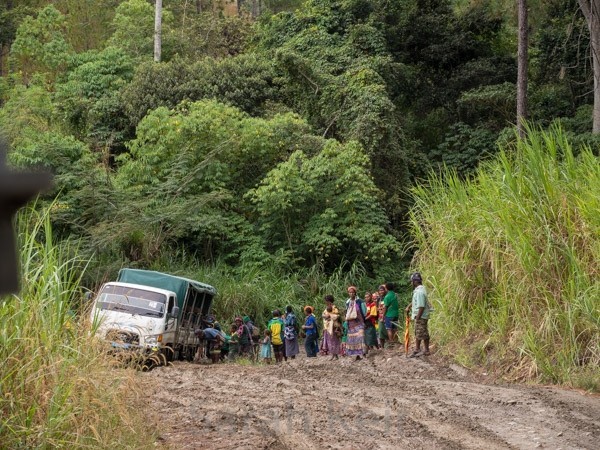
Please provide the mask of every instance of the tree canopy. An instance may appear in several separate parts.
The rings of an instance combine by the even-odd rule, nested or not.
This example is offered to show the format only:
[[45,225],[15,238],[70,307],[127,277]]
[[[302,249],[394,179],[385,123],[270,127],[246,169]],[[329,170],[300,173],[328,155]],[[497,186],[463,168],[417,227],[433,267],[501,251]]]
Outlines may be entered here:
[[[344,261],[360,261],[371,274],[403,266],[411,185],[445,166],[466,179],[510,137],[516,110],[516,7],[511,2],[340,0],[270,1],[237,15],[220,9],[217,2],[174,0],[164,2],[162,63],[153,62],[153,4],[144,0],[58,1],[15,0],[0,7],[0,128],[12,146],[11,164],[26,167],[43,167],[57,174],[57,191],[47,194],[47,201],[59,197],[52,219],[63,238],[79,239],[86,250],[148,265],[162,255],[182,248],[204,260],[249,261],[259,264],[275,259],[296,268],[319,264],[331,271]],[[558,122],[579,141],[595,144],[597,138],[591,134],[593,76],[588,49],[589,32],[576,0],[536,2],[530,33],[529,108],[531,119],[543,127]]]

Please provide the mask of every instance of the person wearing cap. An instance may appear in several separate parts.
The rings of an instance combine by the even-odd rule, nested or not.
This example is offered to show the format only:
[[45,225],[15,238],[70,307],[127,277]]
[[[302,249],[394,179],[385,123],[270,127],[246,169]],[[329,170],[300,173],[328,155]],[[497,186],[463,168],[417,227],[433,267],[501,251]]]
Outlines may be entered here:
[[[428,329],[428,322],[430,309],[426,290],[422,283],[422,277],[419,272],[415,272],[411,276],[410,280],[413,288],[412,304],[409,304],[405,310],[406,314],[409,314],[412,308],[412,320],[414,321],[415,335],[415,349],[408,357],[428,356],[430,352],[429,346],[430,340]],[[421,351],[421,340],[425,348]]]
[[284,329],[285,325],[281,317],[281,311],[277,309],[272,312],[272,319],[268,322],[267,327],[271,333],[271,343],[273,347],[273,352],[275,356],[275,362],[278,363],[283,361],[284,353]]

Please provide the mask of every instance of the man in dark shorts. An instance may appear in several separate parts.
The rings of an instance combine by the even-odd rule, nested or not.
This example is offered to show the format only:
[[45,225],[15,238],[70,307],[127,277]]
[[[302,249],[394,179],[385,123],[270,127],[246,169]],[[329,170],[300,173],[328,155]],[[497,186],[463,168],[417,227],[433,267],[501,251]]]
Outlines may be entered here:
[[[430,338],[428,330],[428,322],[430,310],[426,289],[422,284],[422,278],[420,272],[416,272],[411,275],[411,282],[414,289],[412,299],[412,303],[407,306],[406,311],[407,315],[412,308],[412,318],[414,322],[415,330],[415,349],[408,357],[428,356],[430,352],[429,348]],[[421,352],[421,340],[425,346]]]

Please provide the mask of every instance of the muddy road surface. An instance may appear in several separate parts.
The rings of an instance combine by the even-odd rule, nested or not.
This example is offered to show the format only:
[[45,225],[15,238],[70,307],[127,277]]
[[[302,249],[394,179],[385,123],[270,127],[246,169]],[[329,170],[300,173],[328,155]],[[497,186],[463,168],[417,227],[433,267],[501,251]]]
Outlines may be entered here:
[[522,449],[600,449],[600,397],[564,389],[518,385],[488,381],[484,375],[475,375],[459,367],[447,364],[435,357],[407,359],[397,349],[372,352],[366,359],[358,361],[348,358],[332,361],[327,357],[307,358],[303,356],[278,365],[255,365],[236,363],[208,364],[176,363],[170,367],[162,367],[140,375],[147,395],[146,408],[152,421],[161,423],[156,447],[167,449]]

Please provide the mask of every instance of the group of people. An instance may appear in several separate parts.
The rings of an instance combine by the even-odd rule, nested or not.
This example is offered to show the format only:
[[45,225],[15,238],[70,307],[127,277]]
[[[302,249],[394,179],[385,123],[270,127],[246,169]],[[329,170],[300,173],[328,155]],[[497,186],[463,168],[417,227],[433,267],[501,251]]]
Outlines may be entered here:
[[[231,327],[229,335],[209,329],[195,331],[198,337],[209,341],[209,354],[213,362],[228,357],[232,359],[239,355],[258,356],[266,363],[274,361],[278,363],[289,358],[294,359],[299,352],[299,340],[304,337],[304,346],[307,357],[315,357],[320,354],[334,360],[342,356],[349,356],[359,360],[371,350],[396,343],[398,330],[401,326],[399,302],[392,283],[385,283],[373,292],[366,291],[362,300],[355,285],[347,288],[348,295],[343,312],[335,305],[333,295],[324,296],[325,307],[321,315],[321,327],[315,313],[315,308],[308,305],[303,308],[304,316],[302,323],[295,315],[291,306],[287,306],[283,314],[278,308],[272,312],[272,316],[262,335],[249,317],[237,317]],[[410,278],[413,288],[412,300],[403,311],[409,319],[413,321],[415,332],[415,349],[406,356],[413,357],[430,355],[428,321],[431,309],[420,272],[414,272]]]
[[[329,295],[325,296],[326,307],[322,314],[323,324],[323,337],[320,348],[321,354],[326,355],[331,355],[331,359],[336,359],[341,355],[355,357],[358,361],[372,349],[383,348],[387,345],[394,345],[397,341],[397,333],[400,326],[400,310],[398,298],[391,283],[386,283],[373,292],[367,291],[364,295],[364,299],[359,298],[357,288],[353,286],[348,286],[348,297],[345,303],[345,313],[341,315],[338,308],[334,304],[333,296]],[[428,318],[431,309],[420,273],[416,272],[410,276],[413,287],[412,301],[404,310],[405,314],[415,322],[415,349],[408,357],[428,356],[430,354],[429,345]]]

